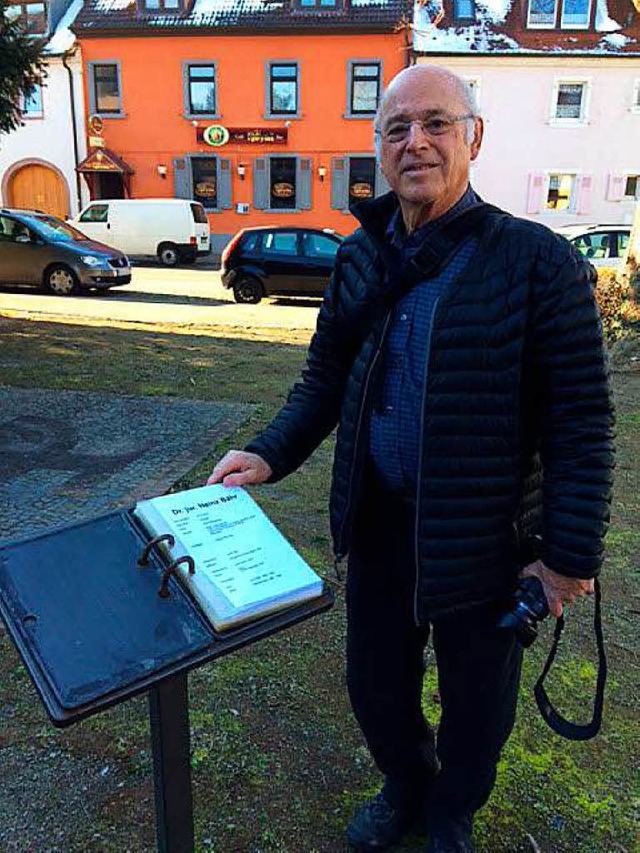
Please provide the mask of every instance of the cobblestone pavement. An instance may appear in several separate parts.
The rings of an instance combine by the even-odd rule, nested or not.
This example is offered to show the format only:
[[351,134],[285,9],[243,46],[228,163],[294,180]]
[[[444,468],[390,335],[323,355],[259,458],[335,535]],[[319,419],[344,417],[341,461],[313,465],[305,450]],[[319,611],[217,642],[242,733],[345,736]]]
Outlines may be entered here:
[[177,400],[162,397],[142,398],[74,391],[0,388],[0,539],[16,539],[32,535],[44,529],[97,515],[116,507],[132,505],[139,499],[162,493],[247,417],[252,406]]

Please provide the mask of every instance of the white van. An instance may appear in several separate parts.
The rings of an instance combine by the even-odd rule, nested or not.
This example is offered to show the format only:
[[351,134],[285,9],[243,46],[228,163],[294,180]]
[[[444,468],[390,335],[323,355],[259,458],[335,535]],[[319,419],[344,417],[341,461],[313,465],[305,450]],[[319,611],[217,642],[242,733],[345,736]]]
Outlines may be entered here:
[[97,200],[89,203],[71,223],[88,237],[120,250],[128,256],[156,256],[164,266],[174,267],[178,262],[191,263],[199,257],[210,253],[210,228],[208,218],[202,205],[194,200],[161,198],[157,199],[139,199]]

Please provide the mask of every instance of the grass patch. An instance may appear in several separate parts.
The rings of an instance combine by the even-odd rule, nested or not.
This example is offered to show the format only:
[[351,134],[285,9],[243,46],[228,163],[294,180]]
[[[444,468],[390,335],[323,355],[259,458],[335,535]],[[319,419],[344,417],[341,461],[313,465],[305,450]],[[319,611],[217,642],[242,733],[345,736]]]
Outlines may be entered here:
[[[291,853],[328,853],[343,850],[343,829],[358,801],[377,789],[378,778],[350,712],[343,676],[344,610],[342,598],[328,614],[194,671],[190,677],[193,783],[197,851],[287,851]],[[640,495],[637,460],[640,418],[640,373],[616,375],[619,414],[619,468],[605,574],[605,614],[611,674],[603,733],[594,743],[568,744],[552,734],[538,717],[531,691],[551,640],[548,624],[539,643],[526,656],[517,727],[502,757],[494,796],[478,817],[476,839],[483,853],[514,853],[531,849],[528,832],[544,851],[600,853],[637,850],[633,808],[634,781],[631,758],[638,742],[633,665],[638,646],[632,617],[638,612],[637,582],[640,539],[637,524]],[[3,384],[26,388],[57,388],[254,403],[257,407],[252,418],[176,485],[182,487],[200,485],[218,457],[230,446],[242,446],[283,402],[305,359],[299,332],[280,342],[0,320],[0,364]],[[0,747],[53,749],[79,757],[96,758],[116,770],[123,787],[110,790],[95,804],[98,816],[96,851],[149,851],[154,815],[146,701],[141,697],[61,732],[50,726],[12,644],[4,636],[0,645]],[[331,574],[331,553],[326,506],[333,444],[330,438],[296,475],[253,493],[317,570]],[[586,719],[595,676],[595,656],[589,603],[572,609],[562,653],[548,690],[552,697],[571,718]],[[424,692],[425,707],[434,723],[438,716],[436,671],[430,654]],[[86,836],[70,822],[62,848],[70,853],[87,850]],[[411,838],[398,851],[418,850],[424,842]]]

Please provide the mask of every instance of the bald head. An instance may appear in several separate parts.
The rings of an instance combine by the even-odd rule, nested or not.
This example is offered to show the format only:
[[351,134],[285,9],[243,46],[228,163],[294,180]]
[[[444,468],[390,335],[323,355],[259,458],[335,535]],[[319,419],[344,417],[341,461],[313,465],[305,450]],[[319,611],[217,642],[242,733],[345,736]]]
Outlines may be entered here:
[[[452,112],[475,116],[479,114],[474,94],[468,84],[460,77],[446,68],[435,65],[414,65],[400,71],[392,80],[381,98],[374,120],[374,130],[376,134],[376,150],[379,154],[378,141],[378,132],[389,101],[398,89],[410,82],[426,89],[437,87],[442,88],[450,96]],[[472,119],[467,124],[467,141],[471,142],[474,131],[474,124]]]

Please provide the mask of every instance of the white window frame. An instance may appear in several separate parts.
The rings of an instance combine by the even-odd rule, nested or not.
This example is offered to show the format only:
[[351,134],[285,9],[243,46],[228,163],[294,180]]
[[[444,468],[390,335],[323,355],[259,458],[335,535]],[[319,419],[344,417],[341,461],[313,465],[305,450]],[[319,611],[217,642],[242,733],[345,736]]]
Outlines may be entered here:
[[632,92],[631,112],[636,114],[640,114],[640,78],[636,78],[634,81],[634,84]]
[[564,0],[560,0],[560,28],[566,30],[585,30],[589,29],[592,15],[593,5],[593,0],[588,0],[588,9],[586,21],[584,24],[566,24],[564,18]]
[[29,96],[23,95],[21,97],[21,118],[27,121],[36,120],[40,120],[44,118],[43,88],[41,84],[36,84],[31,88],[38,89],[40,94],[40,109],[36,111],[27,111],[26,108]]
[[[547,169],[544,173],[546,182],[541,211],[542,214],[553,216],[572,214],[576,214],[577,202],[577,196],[578,178],[581,177],[581,171],[577,169],[573,170],[562,167],[557,169]],[[573,177],[569,205],[566,209],[555,209],[546,207],[548,198],[550,185],[550,179],[552,175],[569,175]]]
[[558,4],[559,0],[555,0],[554,11],[554,19],[552,23],[532,23],[530,18],[531,0],[527,0],[527,29],[555,29],[558,13]]
[[[563,127],[582,127],[588,125],[589,121],[592,80],[590,77],[557,77],[554,82],[550,110],[549,122],[552,126]],[[583,85],[583,95],[581,105],[581,114],[579,118],[565,118],[557,116],[557,109],[560,85]]]

